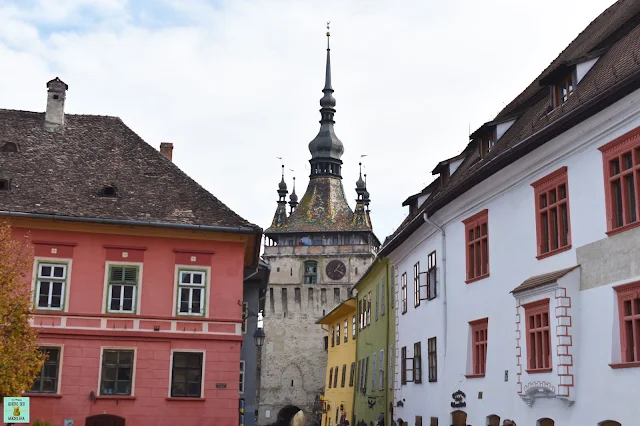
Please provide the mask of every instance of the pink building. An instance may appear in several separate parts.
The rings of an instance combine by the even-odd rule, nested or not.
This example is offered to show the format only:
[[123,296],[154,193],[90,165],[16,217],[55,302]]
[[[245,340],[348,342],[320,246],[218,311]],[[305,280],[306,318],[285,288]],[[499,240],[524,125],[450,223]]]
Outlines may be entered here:
[[261,229],[241,218],[177,168],[171,161],[171,144],[163,144],[162,155],[142,140],[118,118],[63,114],[67,85],[56,78],[48,83],[48,98],[46,114],[0,109],[0,215],[8,217],[18,238],[29,232],[35,251],[32,282],[35,308],[32,324],[40,329],[41,346],[50,356],[32,389],[24,394],[31,397],[31,418],[45,420],[60,426],[68,424],[94,426],[181,426],[198,425],[225,426],[238,425],[243,276],[244,267],[257,267]]

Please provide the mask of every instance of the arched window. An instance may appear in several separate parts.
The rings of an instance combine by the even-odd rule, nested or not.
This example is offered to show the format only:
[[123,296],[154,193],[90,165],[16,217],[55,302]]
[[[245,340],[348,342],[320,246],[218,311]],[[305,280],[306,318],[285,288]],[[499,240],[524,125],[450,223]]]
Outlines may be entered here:
[[555,426],[555,422],[551,419],[547,418],[541,418],[543,419],[539,419],[537,423],[537,426]]
[[1,152],[17,152],[17,146],[15,143],[11,142],[6,142],[0,149]]
[[620,422],[609,420],[608,420],[598,423],[598,426],[622,426]]
[[304,284],[317,284],[317,261],[304,261]]
[[500,417],[496,415],[488,415],[487,418],[486,425],[489,426],[500,426]]
[[451,413],[451,421],[452,419],[451,425],[454,426],[466,426],[467,424],[466,419],[467,421],[467,416],[465,412],[461,411],[458,410]]

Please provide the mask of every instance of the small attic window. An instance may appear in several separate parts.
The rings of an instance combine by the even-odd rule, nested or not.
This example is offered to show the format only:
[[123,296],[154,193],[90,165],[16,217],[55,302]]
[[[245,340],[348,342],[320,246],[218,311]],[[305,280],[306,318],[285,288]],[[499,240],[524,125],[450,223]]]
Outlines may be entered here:
[[0,152],[6,153],[9,152],[17,152],[17,144],[16,144],[12,142],[6,142],[5,145],[4,143],[0,149]]
[[9,191],[10,189],[10,180],[6,179],[0,179],[0,191]]
[[480,154],[481,158],[484,158],[492,151],[496,141],[495,132],[495,127],[492,127],[484,133],[478,137]]
[[554,108],[560,106],[568,101],[569,96],[574,92],[575,88],[575,83],[576,81],[575,76],[574,69],[571,70],[562,76],[554,86],[553,88]]
[[100,196],[105,197],[116,197],[117,195],[117,188],[114,186],[104,186],[100,192]]

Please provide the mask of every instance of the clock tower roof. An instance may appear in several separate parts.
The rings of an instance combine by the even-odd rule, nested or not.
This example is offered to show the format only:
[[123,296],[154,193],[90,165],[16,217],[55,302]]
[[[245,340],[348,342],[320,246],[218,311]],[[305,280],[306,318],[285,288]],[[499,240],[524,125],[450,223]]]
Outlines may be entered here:
[[370,221],[355,220],[353,211],[347,201],[342,183],[341,174],[342,162],[340,158],[344,150],[342,143],[335,135],[333,128],[336,101],[333,95],[329,39],[330,35],[327,30],[327,51],[325,71],[325,82],[321,103],[321,127],[317,137],[308,145],[312,155],[310,162],[311,168],[310,179],[306,191],[295,208],[286,219],[280,222],[280,226],[273,225],[265,231],[265,235],[273,237],[281,234],[302,233],[348,233],[359,232],[373,234],[373,244],[380,244],[373,233]]

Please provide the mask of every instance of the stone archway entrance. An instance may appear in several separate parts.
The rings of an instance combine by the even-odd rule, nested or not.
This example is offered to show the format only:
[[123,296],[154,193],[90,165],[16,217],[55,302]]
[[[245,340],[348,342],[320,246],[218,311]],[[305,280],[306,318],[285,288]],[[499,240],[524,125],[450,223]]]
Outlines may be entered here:
[[114,415],[102,414],[91,416],[86,418],[85,422],[85,426],[125,426],[125,418]]

